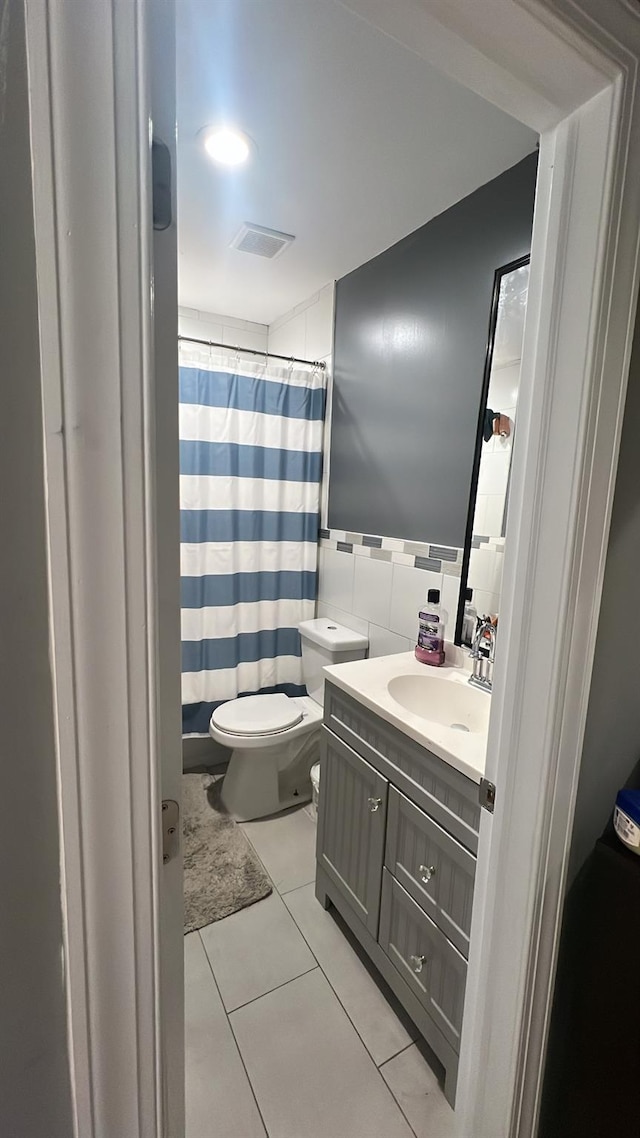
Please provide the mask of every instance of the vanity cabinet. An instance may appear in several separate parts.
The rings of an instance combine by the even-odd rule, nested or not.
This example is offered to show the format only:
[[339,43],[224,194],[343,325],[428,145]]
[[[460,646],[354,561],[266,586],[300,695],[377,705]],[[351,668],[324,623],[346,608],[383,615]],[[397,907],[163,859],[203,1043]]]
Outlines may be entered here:
[[329,682],[325,683],[325,718],[322,730],[321,771],[318,824],[316,894],[323,906],[335,905],[445,1068],[445,1094],[454,1103],[465,991],[480,812],[477,785]]

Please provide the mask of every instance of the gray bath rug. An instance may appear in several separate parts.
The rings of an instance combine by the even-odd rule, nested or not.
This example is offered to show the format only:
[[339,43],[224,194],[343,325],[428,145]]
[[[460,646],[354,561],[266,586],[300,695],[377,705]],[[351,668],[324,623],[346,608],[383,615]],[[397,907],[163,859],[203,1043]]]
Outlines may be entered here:
[[249,842],[237,824],[225,811],[220,801],[222,779],[200,774],[184,774],[183,779],[184,891],[184,928],[185,934],[219,920],[269,895],[272,891],[270,881]]

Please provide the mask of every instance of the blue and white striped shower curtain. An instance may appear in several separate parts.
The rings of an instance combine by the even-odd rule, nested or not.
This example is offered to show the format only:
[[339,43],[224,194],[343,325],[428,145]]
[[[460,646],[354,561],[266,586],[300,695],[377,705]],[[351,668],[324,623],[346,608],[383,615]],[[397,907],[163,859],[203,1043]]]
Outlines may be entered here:
[[278,368],[259,360],[255,363],[182,343],[179,358],[183,734],[206,735],[211,714],[215,706],[240,694],[277,691],[292,695],[304,694],[298,621],[313,617],[316,592],[317,548],[326,378],[322,370]]

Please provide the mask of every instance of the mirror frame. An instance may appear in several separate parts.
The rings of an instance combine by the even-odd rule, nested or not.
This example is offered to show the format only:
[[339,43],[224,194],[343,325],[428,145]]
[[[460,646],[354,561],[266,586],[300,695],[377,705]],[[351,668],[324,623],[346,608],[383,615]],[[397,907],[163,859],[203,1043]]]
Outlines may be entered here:
[[461,569],[460,588],[455,630],[455,645],[462,646],[462,627],[464,615],[464,597],[467,586],[479,475],[482,452],[484,419],[488,396],[493,359],[501,283],[503,276],[530,263],[529,253],[495,270],[482,385],[479,405],[477,430],[471,480],[469,504]]

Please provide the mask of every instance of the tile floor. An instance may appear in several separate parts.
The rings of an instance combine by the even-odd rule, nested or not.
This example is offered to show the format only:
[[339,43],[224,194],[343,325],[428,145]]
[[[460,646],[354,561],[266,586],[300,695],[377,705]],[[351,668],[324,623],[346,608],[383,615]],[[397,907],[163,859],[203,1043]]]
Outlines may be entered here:
[[377,984],[334,914],[323,910],[314,896],[316,826],[307,807],[242,826],[273,881],[274,893],[265,900],[185,937],[186,1138],[457,1138],[455,1118],[432,1071],[415,1041],[415,1029]]

